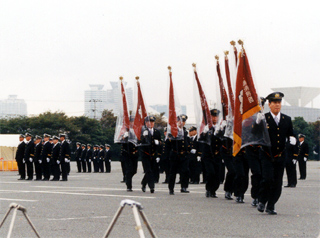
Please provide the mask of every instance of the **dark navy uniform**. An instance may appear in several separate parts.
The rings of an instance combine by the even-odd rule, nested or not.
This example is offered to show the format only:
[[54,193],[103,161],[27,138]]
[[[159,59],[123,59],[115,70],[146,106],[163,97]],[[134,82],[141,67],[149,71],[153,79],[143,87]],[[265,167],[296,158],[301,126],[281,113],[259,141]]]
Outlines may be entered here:
[[[15,158],[17,163],[20,176],[20,179],[18,180],[24,180],[25,178],[26,172],[25,163],[23,161],[24,157],[25,147],[26,145],[24,141],[20,141],[19,145],[18,145]],[[24,135],[20,135],[20,138],[24,138]]]
[[288,142],[286,144],[286,162],[285,166],[287,175],[287,179],[288,183],[285,187],[296,187],[297,183],[297,174],[296,170],[297,156],[298,156],[297,151],[297,145],[291,145],[288,140]]
[[63,140],[61,143],[61,145],[59,155],[60,160],[61,164],[61,167],[62,181],[67,181],[68,179],[68,166],[70,162],[70,156],[71,152],[69,144],[66,140]]
[[244,195],[248,188],[249,180],[249,165],[248,160],[246,156],[246,152],[245,148],[242,148],[237,154],[234,158],[234,166],[236,173],[234,180],[234,194],[236,197],[236,202],[241,203],[245,202],[244,201]]
[[[305,140],[302,142],[298,142],[298,158],[299,166],[300,178],[298,178],[302,180],[306,179],[307,173],[306,167],[307,161],[309,154],[309,147]],[[302,137],[302,135],[299,136]],[[304,139],[304,136],[303,137]]]
[[168,145],[169,140],[165,140],[165,142],[160,146],[162,146],[162,150],[160,160],[160,171],[163,171],[165,174],[165,179],[163,183],[167,183],[169,182],[169,178],[170,162],[169,158],[170,152],[168,149]]
[[43,180],[47,181],[50,179],[51,165],[51,160],[50,162],[52,155],[52,149],[53,145],[49,142],[51,141],[45,141],[42,147],[41,153],[41,157],[43,166],[42,165],[43,173]]
[[121,159],[124,161],[126,169],[126,173],[125,175],[126,181],[127,191],[131,192],[132,190],[132,180],[133,176],[137,173],[138,161],[139,154],[138,152],[138,148],[133,144],[129,142],[125,143],[122,143],[121,146],[121,150],[120,155],[121,153]]
[[87,168],[86,163],[86,153],[87,151],[85,147],[87,146],[83,144],[82,144],[81,159],[82,168],[82,172],[86,172],[87,171],[86,168]]
[[99,150],[99,146],[97,145],[94,146],[93,155],[93,165],[94,171],[96,174],[99,170],[98,159]]
[[88,171],[86,172],[91,173],[92,168],[91,164],[93,156],[93,151],[91,150],[91,146],[89,145],[87,145],[86,159],[87,167]]
[[104,172],[104,168],[103,161],[105,157],[105,153],[104,146],[103,147],[101,144],[100,149],[98,153],[98,164],[99,172]]
[[[43,162],[41,157],[42,145],[41,141],[39,143],[35,145],[34,150],[34,162],[35,166],[36,180],[41,180],[42,178],[43,168],[42,170],[43,165],[42,167]],[[41,137],[39,138],[41,139]]]
[[50,162],[51,164],[51,170],[53,175],[53,179],[50,180],[52,181],[59,181],[60,177],[60,165],[59,167],[60,161],[60,146],[61,148],[60,142],[58,142],[52,146],[52,150]]
[[27,176],[28,176],[27,180],[33,180],[33,175],[34,171],[33,167],[34,153],[34,142],[31,138],[29,141],[26,141],[25,151],[24,155],[24,159],[27,166]]
[[78,141],[77,143],[77,148],[75,152],[74,151],[75,157],[75,161],[76,159],[78,173],[82,172],[81,171],[81,151],[82,153],[81,145]]
[[112,151],[110,149],[110,145],[106,146],[108,145],[105,146],[109,148],[108,150],[106,147],[105,152],[105,160],[104,158],[105,163],[105,167],[106,171],[104,172],[109,173],[111,172],[111,167]]
[[[188,154],[189,164],[189,172],[190,183],[193,184],[198,184],[200,183],[201,165],[201,158],[202,152],[201,152],[199,144],[197,140],[197,135],[190,137],[188,137],[188,145],[190,153]],[[195,149],[195,153],[191,153],[193,149],[194,151]],[[189,131],[190,133],[190,128]]]

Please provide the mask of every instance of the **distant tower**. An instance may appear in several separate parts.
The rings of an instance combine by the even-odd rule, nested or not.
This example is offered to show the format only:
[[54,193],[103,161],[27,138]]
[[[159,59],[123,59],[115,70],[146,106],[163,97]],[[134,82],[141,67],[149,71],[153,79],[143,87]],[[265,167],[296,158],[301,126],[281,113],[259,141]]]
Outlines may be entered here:
[[[120,93],[119,82],[110,82],[112,89],[107,90],[107,103],[106,108],[109,110],[113,110],[113,113],[116,115],[119,111],[121,100]],[[133,92],[132,88],[126,88],[126,96],[129,110],[132,110],[133,106]],[[124,86],[125,85],[128,83],[124,82]]]
[[100,119],[103,111],[106,107],[107,97],[107,92],[106,90],[102,90],[104,86],[105,85],[97,84],[91,84],[93,85],[88,85],[90,86],[90,90],[86,90],[85,93],[85,115],[89,117],[89,118]]
[[10,95],[9,94],[8,99],[0,100],[0,117],[5,117],[10,118],[22,116],[27,116],[27,104],[26,104],[24,99],[17,99],[17,95]]

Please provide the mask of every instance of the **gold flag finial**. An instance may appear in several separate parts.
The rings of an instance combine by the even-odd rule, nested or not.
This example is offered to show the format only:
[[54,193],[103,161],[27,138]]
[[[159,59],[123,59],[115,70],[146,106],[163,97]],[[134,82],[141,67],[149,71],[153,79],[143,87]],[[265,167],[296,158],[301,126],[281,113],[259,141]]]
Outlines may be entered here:
[[229,53],[229,51],[224,51],[225,56],[227,56]]
[[123,80],[123,77],[121,76],[118,78],[121,80]]
[[215,55],[215,58],[218,62],[219,60],[219,56],[217,55]]
[[238,42],[239,45],[241,45],[242,49],[244,44],[243,40],[239,39]]
[[135,79],[138,80],[139,80],[139,76],[136,76]]
[[236,42],[232,40],[230,43],[233,47],[234,46],[236,45]]
[[168,69],[171,73],[171,66],[168,66]]
[[196,63],[192,63],[193,68],[194,66],[194,70],[196,73]]

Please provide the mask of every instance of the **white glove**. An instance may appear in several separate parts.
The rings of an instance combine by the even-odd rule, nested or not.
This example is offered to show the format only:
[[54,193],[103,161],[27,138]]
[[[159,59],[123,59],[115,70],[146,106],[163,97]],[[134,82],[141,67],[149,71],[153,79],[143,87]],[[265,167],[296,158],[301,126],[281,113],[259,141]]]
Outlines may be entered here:
[[307,158],[305,156],[304,159],[305,163],[307,160]]
[[158,156],[156,159],[157,164],[158,162],[159,164],[160,159]]
[[148,130],[146,130],[143,132],[143,136],[148,136]]
[[297,163],[297,160],[294,159],[292,160],[294,165],[295,164]]
[[123,134],[123,138],[129,137],[128,136],[128,132],[126,132]]
[[50,158],[46,158],[47,163],[51,162],[50,161]]
[[221,126],[221,130],[223,130],[223,129],[227,124],[226,120],[223,120],[221,123],[220,128]]
[[70,160],[66,158],[65,157],[65,161],[66,163],[70,162]]
[[159,140],[155,139],[154,141],[155,145],[159,145]]
[[191,152],[193,154],[197,153],[196,152],[196,149],[191,149],[190,153]]
[[209,130],[209,128],[207,124],[204,128],[202,133],[207,133]]
[[57,162],[58,166],[60,163],[60,161],[58,159]]
[[111,163],[111,160],[108,161]]
[[296,145],[296,138],[292,136],[290,136],[289,140],[290,138],[290,144],[292,145]]
[[22,162],[25,163],[25,159],[23,159]]
[[258,113],[257,116],[256,123],[259,124],[260,124],[260,123],[265,117],[266,116],[262,113]]
[[28,159],[30,160],[28,161],[33,162],[33,159],[31,158]]
[[91,159],[89,159],[89,162],[91,162]]
[[38,160],[39,164],[43,163],[42,162],[42,160]]
[[315,151],[313,151],[313,154],[317,155],[319,154]]
[[201,157],[199,156],[197,156],[197,161],[200,162],[201,161]]

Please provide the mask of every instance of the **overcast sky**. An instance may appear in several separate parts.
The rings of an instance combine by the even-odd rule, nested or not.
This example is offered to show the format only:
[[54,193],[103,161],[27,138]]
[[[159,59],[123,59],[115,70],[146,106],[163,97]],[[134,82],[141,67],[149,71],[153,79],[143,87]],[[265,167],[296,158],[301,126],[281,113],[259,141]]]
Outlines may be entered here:
[[[319,79],[316,73],[320,60],[320,33],[319,29],[320,15],[314,1],[153,1],[111,0],[91,1],[51,1],[1,0],[0,5],[0,82],[1,92],[0,99],[5,99],[12,93],[27,101],[29,114],[37,114],[49,110],[53,111],[62,110],[72,117],[84,114],[84,90],[89,89],[89,84],[103,84],[110,88],[109,81],[117,81],[122,74],[129,86],[133,86],[135,76],[139,75],[147,105],[166,103],[167,99],[168,64],[172,66],[173,78],[181,103],[187,105],[189,110],[193,110],[193,70],[191,64],[196,61],[200,79],[203,84],[209,100],[216,101],[216,83],[215,54],[223,56],[223,51],[231,49],[229,42],[243,38],[259,94],[264,97],[271,92],[271,88],[278,87],[305,86],[319,87]],[[314,106],[320,107],[319,96],[314,102]]]

